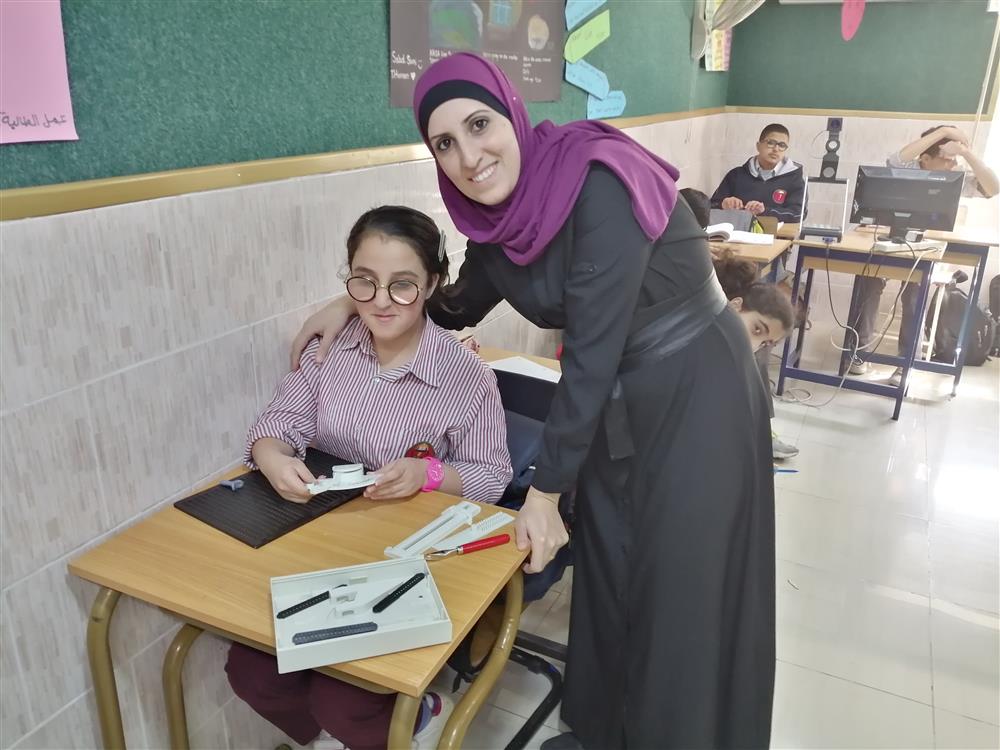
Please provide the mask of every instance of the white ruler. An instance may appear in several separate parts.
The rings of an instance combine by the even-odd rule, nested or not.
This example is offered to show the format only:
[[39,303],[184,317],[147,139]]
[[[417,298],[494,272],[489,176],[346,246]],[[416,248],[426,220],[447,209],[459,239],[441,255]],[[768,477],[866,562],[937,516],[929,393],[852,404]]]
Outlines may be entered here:
[[513,522],[514,518],[505,512],[498,512],[488,518],[475,524],[471,527],[438,542],[433,546],[438,550],[451,549],[470,542],[475,541],[508,524]]
[[436,520],[425,526],[395,546],[386,547],[384,552],[388,557],[401,558],[419,556],[431,549],[437,548],[440,541],[459,528],[472,523],[472,518],[479,514],[482,506],[478,503],[467,501],[462,501],[442,511]]

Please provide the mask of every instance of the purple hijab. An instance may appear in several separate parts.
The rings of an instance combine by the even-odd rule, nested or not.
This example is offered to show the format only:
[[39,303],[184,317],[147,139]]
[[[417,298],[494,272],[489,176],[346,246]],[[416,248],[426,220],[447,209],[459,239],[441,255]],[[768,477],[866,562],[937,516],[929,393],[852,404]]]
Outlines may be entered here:
[[461,52],[435,62],[418,80],[414,95],[414,113],[426,144],[428,135],[420,128],[419,109],[424,98],[436,85],[450,81],[467,81],[482,87],[507,108],[520,149],[522,170],[513,194],[500,205],[488,206],[466,198],[438,166],[439,191],[458,230],[477,243],[501,244],[512,263],[528,266],[540,256],[564,224],[574,206],[592,162],[599,162],[614,172],[630,192],[634,216],[650,241],[662,236],[676,201],[678,170],[612,126],[596,121],[578,121],[558,126],[547,120],[532,128],[524,103],[504,73],[496,65],[474,54]]

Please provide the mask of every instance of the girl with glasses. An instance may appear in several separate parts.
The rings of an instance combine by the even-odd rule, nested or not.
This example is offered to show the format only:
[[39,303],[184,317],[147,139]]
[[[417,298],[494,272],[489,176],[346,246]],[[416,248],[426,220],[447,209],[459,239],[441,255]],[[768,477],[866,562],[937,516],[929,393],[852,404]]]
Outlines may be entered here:
[[[311,444],[326,452],[376,470],[380,478],[364,492],[371,499],[408,498],[422,491],[438,490],[482,502],[496,502],[512,477],[503,409],[494,373],[478,356],[426,317],[425,306],[448,280],[448,260],[441,231],[428,216],[406,207],[384,206],[365,213],[352,228],[347,241],[349,269],[345,285],[356,315],[339,335],[322,364],[316,360],[318,339],[305,348],[297,369],[284,377],[272,400],[249,430],[245,458],[247,465],[260,469],[283,499],[301,503],[309,500],[306,484],[316,480],[301,459]],[[232,644],[226,670],[235,693],[299,744],[312,744],[318,750],[342,746],[331,735],[353,750],[385,748],[395,696],[375,694],[310,670],[278,675],[275,657],[239,644]],[[448,698],[428,691],[424,697],[414,731],[414,748],[434,748],[452,706]],[[403,455],[419,442],[431,444],[434,458],[410,458]]]
[[[408,498],[423,489],[435,489],[479,501],[496,502],[511,478],[511,470],[505,442],[505,421],[495,378],[487,365],[426,317],[425,305],[448,279],[448,260],[442,234],[428,216],[406,207],[385,206],[368,211],[354,225],[347,240],[349,269],[345,286],[357,315],[338,337],[333,358],[318,364],[315,358],[318,340],[305,349],[298,369],[285,377],[273,399],[250,430],[245,457],[248,464],[261,470],[281,496],[296,503],[309,500],[306,484],[315,480],[301,459],[310,444],[332,454],[378,471],[379,479],[365,491],[370,499]],[[408,448],[423,442],[431,444],[438,459],[404,458]]]
[[744,209],[756,216],[762,215],[776,218],[787,223],[798,223],[803,216],[806,189],[803,168],[788,156],[790,137],[788,129],[779,123],[772,123],[763,129],[756,144],[756,154],[743,164],[732,169],[727,173],[711,198],[711,207],[734,210]]

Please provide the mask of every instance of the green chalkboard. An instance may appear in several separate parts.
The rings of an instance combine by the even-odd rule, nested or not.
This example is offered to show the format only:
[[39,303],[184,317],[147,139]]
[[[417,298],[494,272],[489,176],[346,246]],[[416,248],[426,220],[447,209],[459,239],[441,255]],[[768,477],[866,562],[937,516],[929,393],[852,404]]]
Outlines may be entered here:
[[[417,139],[409,110],[388,107],[388,3],[384,0],[63,0],[63,19],[72,98],[80,141],[0,147],[0,187],[10,188],[250,160],[413,142]],[[699,70],[688,54],[693,0],[610,0],[612,37],[585,58],[607,72],[613,88],[623,89],[629,99],[625,117],[724,105],[728,76]],[[560,101],[529,105],[533,118],[565,121],[586,116],[586,94],[564,83]]]
[[735,30],[729,77],[728,105],[855,109],[910,112],[975,113],[984,76],[997,15],[986,11],[987,0],[926,0],[882,3],[868,2],[860,27],[851,41],[842,41],[840,30],[840,4],[782,5],[770,0]]

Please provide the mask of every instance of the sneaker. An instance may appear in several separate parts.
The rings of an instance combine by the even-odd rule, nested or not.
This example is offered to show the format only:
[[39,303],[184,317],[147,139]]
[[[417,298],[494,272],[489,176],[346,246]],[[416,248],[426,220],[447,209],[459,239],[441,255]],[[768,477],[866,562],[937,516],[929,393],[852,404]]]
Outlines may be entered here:
[[868,373],[869,369],[869,366],[867,362],[857,357],[854,357],[848,371],[850,375],[858,376],[862,376]]
[[312,743],[310,747],[314,750],[346,750],[345,745],[331,735],[325,730],[321,730],[320,733]]
[[433,750],[437,747],[445,725],[454,708],[454,704],[449,697],[433,692],[427,692],[423,697],[423,702],[431,711],[431,717],[427,724],[413,737],[412,750]]
[[889,377],[889,384],[895,387],[899,387],[901,384],[903,373],[902,367],[897,367]]
[[774,459],[782,460],[792,458],[798,455],[799,449],[782,441],[777,437],[776,433],[772,432],[772,454]]

